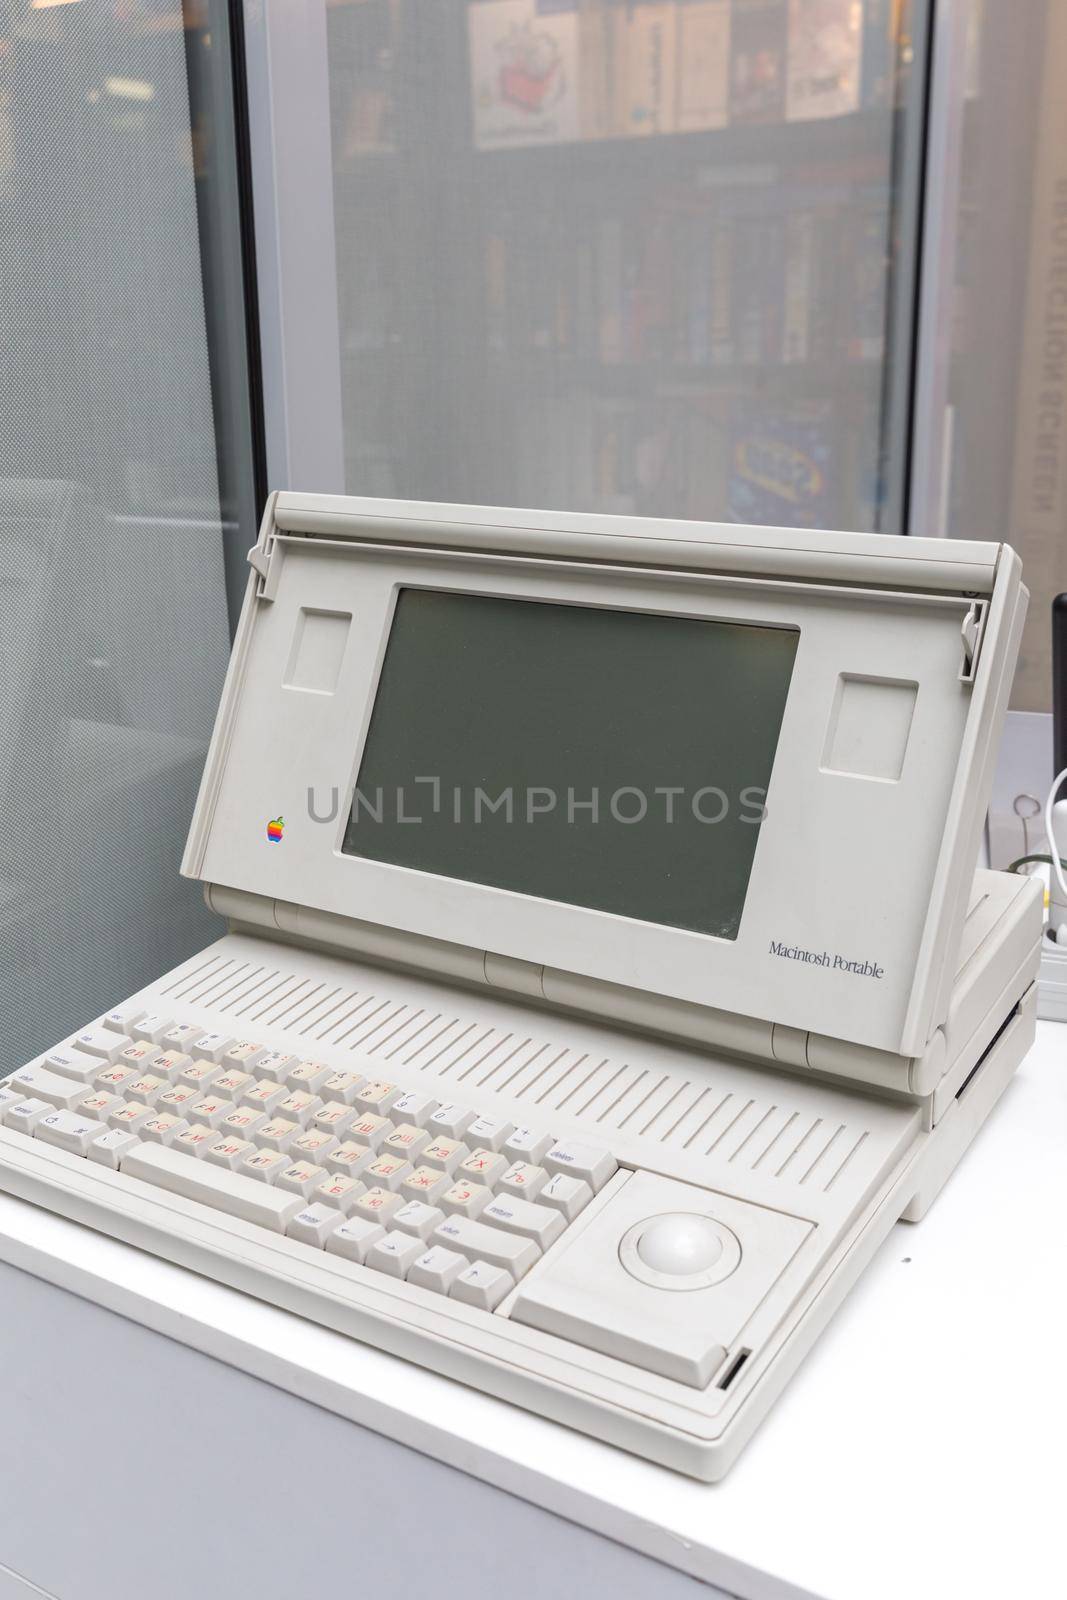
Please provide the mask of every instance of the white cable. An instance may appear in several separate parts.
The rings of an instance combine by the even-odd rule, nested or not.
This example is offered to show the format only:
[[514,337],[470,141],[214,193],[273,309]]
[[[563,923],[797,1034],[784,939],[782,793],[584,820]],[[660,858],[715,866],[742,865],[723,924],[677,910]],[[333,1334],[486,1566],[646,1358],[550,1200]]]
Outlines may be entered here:
[[1044,810],[1044,825],[1054,874],[1063,900],[1067,903],[1067,885],[1061,864],[1059,847],[1056,840],[1053,824],[1053,806],[1060,788],[1067,778],[1067,767],[1056,776],[1048,795]]

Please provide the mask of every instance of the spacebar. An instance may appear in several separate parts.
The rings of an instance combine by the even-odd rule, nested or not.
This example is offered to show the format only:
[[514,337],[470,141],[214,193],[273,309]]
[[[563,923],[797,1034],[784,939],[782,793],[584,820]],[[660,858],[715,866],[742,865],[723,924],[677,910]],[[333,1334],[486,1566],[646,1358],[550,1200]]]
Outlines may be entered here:
[[300,1196],[274,1190],[258,1180],[202,1164],[198,1159],[159,1145],[143,1144],[122,1159],[120,1171],[124,1174],[151,1183],[234,1216],[277,1232],[284,1232],[287,1222],[306,1204]]

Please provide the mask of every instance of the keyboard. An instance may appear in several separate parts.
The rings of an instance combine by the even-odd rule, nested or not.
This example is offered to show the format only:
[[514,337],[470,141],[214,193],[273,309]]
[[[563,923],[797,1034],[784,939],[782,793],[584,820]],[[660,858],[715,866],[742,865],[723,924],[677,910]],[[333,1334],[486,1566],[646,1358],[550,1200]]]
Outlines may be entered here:
[[325,1251],[492,1315],[543,1254],[552,1248],[616,1172],[618,1164],[608,1150],[554,1135],[551,1127],[522,1125],[386,1081],[272,1048],[269,1040],[232,1037],[179,1018],[133,1009],[116,1010],[0,1084],[0,1123],[13,1132],[298,1242],[306,1251]]
[[727,1054],[693,1050],[593,1021],[243,934],[231,934],[0,1082],[0,1190],[403,1360],[699,1477],[720,1477],[759,1418],[764,1374],[797,1345],[822,1263],[854,1247],[866,1204],[920,1133],[916,1107],[859,1099],[825,1083],[795,1081]]

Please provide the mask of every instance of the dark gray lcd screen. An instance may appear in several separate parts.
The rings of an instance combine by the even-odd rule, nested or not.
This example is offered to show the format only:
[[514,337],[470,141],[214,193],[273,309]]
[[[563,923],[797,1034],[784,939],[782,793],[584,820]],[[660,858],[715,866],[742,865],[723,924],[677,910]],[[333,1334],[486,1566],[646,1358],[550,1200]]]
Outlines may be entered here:
[[737,937],[799,637],[799,630],[430,590],[400,590],[343,843],[348,854],[723,938]]

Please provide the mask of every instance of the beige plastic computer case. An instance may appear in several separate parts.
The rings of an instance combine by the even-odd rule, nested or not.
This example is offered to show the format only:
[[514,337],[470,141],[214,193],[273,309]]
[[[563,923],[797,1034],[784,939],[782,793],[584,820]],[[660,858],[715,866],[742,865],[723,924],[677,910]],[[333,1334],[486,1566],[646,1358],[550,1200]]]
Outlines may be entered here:
[[[388,1072],[397,1082],[610,1149],[623,1169],[491,1317],[356,1267],[342,1284],[304,1248],[198,1214],[177,1245],[166,1230],[86,1204],[76,1214],[276,1302],[537,1411],[705,1479],[723,1475],[844,1294],[898,1219],[921,1216],[993,1105],[1032,1038],[1041,896],[1029,881],[975,870],[982,821],[1026,603],[1018,559],[1007,546],[280,494],[268,506],[183,867],[230,923],[231,934],[143,997],[182,996],[186,1015],[224,1028],[247,971],[278,1046],[344,1050],[331,1022],[357,994],[389,1025]],[[796,657],[737,937],[717,938],[342,853],[342,839],[399,591],[430,588],[798,629]],[[690,1296],[624,1281],[618,1251],[635,1218],[666,1209],[699,1209],[739,1239],[742,1267],[723,1283]],[[686,1340],[713,1330],[720,1354],[708,1375],[685,1368]],[[401,1047],[432,1016],[445,1044],[429,1053]],[[675,1351],[650,1362],[630,1358],[649,1330]],[[308,793],[341,796],[328,823],[311,817]],[[285,816],[284,842],[267,840],[266,821]],[[302,1033],[288,1034],[297,994]]]

